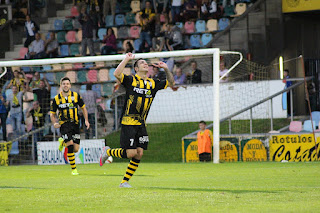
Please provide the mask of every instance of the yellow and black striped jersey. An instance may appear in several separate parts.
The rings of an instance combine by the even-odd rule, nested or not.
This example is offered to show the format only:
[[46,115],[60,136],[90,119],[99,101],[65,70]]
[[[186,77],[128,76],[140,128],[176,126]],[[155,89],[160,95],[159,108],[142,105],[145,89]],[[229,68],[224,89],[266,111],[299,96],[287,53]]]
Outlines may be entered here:
[[56,95],[53,101],[51,106],[50,111],[52,114],[56,114],[56,111],[59,110],[59,123],[60,125],[66,122],[74,122],[77,124],[79,123],[78,106],[79,106],[84,109],[85,105],[83,101],[83,100],[79,94],[75,92],[69,91],[68,97],[64,97],[61,92],[60,94]]
[[121,124],[126,125],[140,125],[145,124],[146,119],[153,100],[156,94],[159,90],[167,88],[168,84],[168,80],[156,80],[149,78],[144,80],[136,74],[137,75],[129,75],[121,74],[121,82],[126,90],[126,96],[125,103],[123,111]]

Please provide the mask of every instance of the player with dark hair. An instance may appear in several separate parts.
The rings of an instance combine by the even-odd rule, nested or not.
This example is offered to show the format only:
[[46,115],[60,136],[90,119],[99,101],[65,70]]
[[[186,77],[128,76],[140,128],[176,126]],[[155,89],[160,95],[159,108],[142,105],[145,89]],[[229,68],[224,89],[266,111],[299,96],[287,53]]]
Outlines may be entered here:
[[126,96],[121,123],[121,129],[120,142],[121,148],[112,149],[107,146],[104,148],[100,158],[100,166],[102,166],[109,156],[131,159],[123,179],[119,187],[124,187],[128,188],[131,187],[128,182],[138,167],[144,151],[147,150],[149,140],[145,125],[146,119],[153,100],[158,91],[174,85],[174,79],[172,74],[165,63],[160,61],[152,65],[164,69],[167,77],[167,80],[155,80],[147,77],[148,70],[149,66],[145,60],[141,59],[136,60],[134,64],[135,75],[126,75],[122,73],[125,67],[130,60],[134,59],[134,55],[131,53],[127,53],[125,57],[115,70],[114,75],[126,89]]
[[[76,168],[75,160],[75,156],[74,152],[78,152],[80,144],[80,132],[79,123],[78,106],[81,107],[85,120],[85,124],[88,130],[90,126],[88,119],[88,114],[83,100],[79,94],[70,90],[71,86],[71,80],[67,77],[65,77],[60,80],[60,86],[61,90],[60,94],[55,96],[50,109],[50,117],[51,121],[55,128],[59,128],[63,139],[60,143],[65,142],[67,150],[67,154],[72,170],[72,175],[79,175]],[[59,110],[59,123],[56,123],[56,111]]]

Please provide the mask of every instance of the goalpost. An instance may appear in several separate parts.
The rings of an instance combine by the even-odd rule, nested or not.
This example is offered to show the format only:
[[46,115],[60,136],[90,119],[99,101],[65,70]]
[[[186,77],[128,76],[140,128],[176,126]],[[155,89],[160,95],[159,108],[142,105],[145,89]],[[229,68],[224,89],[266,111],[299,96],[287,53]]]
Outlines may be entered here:
[[[214,136],[213,151],[213,163],[219,163],[220,112],[220,102],[219,81],[231,72],[242,60],[242,54],[238,52],[221,51],[217,48],[212,48],[208,49],[186,50],[180,51],[162,52],[140,53],[135,54],[135,59],[142,58],[149,60],[150,64],[158,59],[163,60],[170,64],[171,71],[175,73],[176,67],[181,67],[184,73],[190,72],[190,63],[195,60],[198,64],[198,68],[202,69],[202,79],[204,84],[195,85],[185,84],[175,86],[169,95],[174,93],[175,89],[184,90],[188,89],[192,92],[190,88],[201,89],[206,92],[201,98],[205,100],[210,99],[214,100],[208,105],[208,109],[196,109],[198,113],[202,111],[213,116],[208,119],[202,119],[201,115],[188,118],[192,112],[189,112],[187,106],[194,105],[187,102],[193,100],[186,100],[186,103],[180,106],[183,115],[176,115],[170,116],[177,118],[172,121],[166,117],[164,112],[169,112],[170,110],[157,108],[162,104],[154,103],[151,108],[147,123],[156,123],[158,118],[166,121],[166,123],[193,122],[192,132],[198,129],[197,124],[200,120],[206,120],[213,123],[213,132]],[[114,69],[126,55],[110,55],[108,56],[94,56],[32,60],[4,61],[0,61],[0,68],[11,68],[11,72],[17,69],[25,70],[26,74],[31,73],[40,72],[42,77],[45,76],[55,90],[51,92],[51,97],[59,91],[58,78],[65,75],[75,76],[72,83],[75,84],[75,90],[81,92],[82,86],[88,83],[101,84],[100,90],[102,95],[106,98],[106,103],[110,104],[112,97],[110,89],[116,80],[112,77]],[[235,55],[235,59],[231,60],[228,65],[228,72],[223,76],[219,77],[220,63],[220,56]],[[132,66],[132,62],[126,69],[127,74],[133,73]],[[96,77],[90,80],[91,70],[96,70]],[[88,80],[80,80],[81,76],[78,75],[82,71]],[[211,98],[207,98],[209,93],[206,88],[213,89]],[[103,94],[105,86],[109,89],[107,93]],[[92,64],[91,67],[87,67],[86,64]],[[104,77],[104,70],[107,70],[105,75],[109,75]],[[152,75],[152,66],[149,71]],[[51,80],[53,72],[54,80]],[[160,110],[158,116],[156,110]],[[46,67],[50,66],[51,70]],[[177,107],[172,105],[171,108]],[[156,97],[155,102],[158,102]],[[158,94],[157,97],[162,95]],[[180,119],[179,116],[184,118]]]

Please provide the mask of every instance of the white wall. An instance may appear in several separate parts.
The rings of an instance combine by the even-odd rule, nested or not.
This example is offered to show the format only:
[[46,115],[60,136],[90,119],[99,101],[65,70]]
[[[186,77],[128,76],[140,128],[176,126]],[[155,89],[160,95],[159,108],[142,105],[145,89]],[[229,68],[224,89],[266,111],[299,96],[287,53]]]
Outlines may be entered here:
[[[201,120],[213,120],[213,85],[209,86],[195,86],[181,87],[176,91],[174,91],[170,88],[158,92],[150,110],[147,121],[147,123],[164,123],[187,122],[197,122]],[[220,118],[225,117],[280,91],[284,88],[284,83],[280,80],[275,80],[271,81],[259,81],[223,83],[220,84]],[[253,109],[253,119],[270,118],[270,101],[269,101]],[[273,118],[285,118],[287,114],[286,110],[282,110],[282,97],[281,95],[273,99]],[[249,110],[247,113],[244,113],[232,119],[250,119]]]

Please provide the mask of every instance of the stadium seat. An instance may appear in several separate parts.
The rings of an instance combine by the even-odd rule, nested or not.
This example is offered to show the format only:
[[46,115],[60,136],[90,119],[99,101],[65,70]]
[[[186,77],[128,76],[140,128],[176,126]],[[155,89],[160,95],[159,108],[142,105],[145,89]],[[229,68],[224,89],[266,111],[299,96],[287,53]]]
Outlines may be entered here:
[[139,50],[140,49],[141,41],[140,39],[136,39],[135,41],[134,39],[134,45],[133,45],[135,50]]
[[200,43],[201,38],[200,40],[200,35],[196,34],[192,35],[190,37],[190,42],[191,48],[200,48],[201,46],[201,41]]
[[183,23],[181,22],[176,22],[175,25],[179,27],[181,29],[183,29]]
[[98,75],[99,80],[100,82],[109,81],[109,70],[107,69],[100,69]]
[[102,92],[101,91],[101,84],[93,84],[92,86],[92,90],[96,92],[98,97],[101,97]]
[[190,33],[188,34],[194,33],[194,27],[195,29],[194,22],[190,21],[186,22],[185,23],[184,28],[186,33]]
[[43,65],[42,69],[43,67],[43,71],[51,71],[52,69],[51,65]]
[[31,72],[31,67],[27,66],[29,67],[21,67],[22,70],[26,73],[27,72]]
[[66,35],[66,41],[68,42],[72,42],[70,43],[75,42],[76,42],[76,31],[68,31]]
[[318,125],[320,120],[320,112],[318,111],[313,111],[311,114],[313,122],[314,120],[316,124],[317,125]]
[[78,19],[74,19],[74,21],[73,25],[74,29],[76,29],[81,30],[82,26]]
[[294,132],[301,132],[302,130],[302,122],[300,121],[291,121],[289,127],[289,131]]
[[82,83],[87,81],[87,76],[86,78],[87,72],[85,71],[77,71],[77,77],[78,81],[76,82]]
[[46,79],[48,80],[49,84],[54,84],[56,82],[55,75],[53,72],[46,72],[45,75]]
[[60,79],[66,76],[66,72],[56,72],[55,74],[55,78],[57,83],[60,84]]
[[201,32],[199,33],[204,32],[206,31],[206,24],[205,20],[197,20],[195,25],[196,31],[197,32]]
[[70,55],[74,56],[79,55],[80,55],[79,46],[79,44],[71,44],[70,47]]
[[93,62],[86,62],[88,63],[84,63],[84,67],[88,69],[94,67],[95,66]]
[[55,97],[58,93],[58,87],[51,87],[50,95],[51,99]]
[[98,67],[104,67],[105,66],[105,62],[103,61],[97,61],[99,62],[95,62],[95,66]]
[[72,70],[73,68],[73,64],[72,64],[67,63],[63,65],[63,69],[68,70]]
[[74,65],[74,69],[79,69],[83,68],[83,67],[82,63],[75,63]]
[[117,26],[121,26],[125,24],[125,16],[122,14],[117,14],[115,17],[115,25]]
[[132,11],[130,12],[135,13],[140,11],[140,1],[136,0],[133,1],[132,0],[130,6],[132,10]]
[[71,83],[75,83],[76,81],[76,72],[74,71],[69,71],[66,73],[66,77],[68,77],[70,79]]
[[79,13],[76,6],[72,6],[74,7],[71,7],[71,12],[70,10],[71,16],[77,17],[78,15],[79,17]]
[[166,22],[166,18],[164,14],[161,13],[160,16],[160,23],[165,23]]
[[19,153],[19,149],[18,145],[19,147],[18,141],[14,141],[13,143],[12,141],[12,145],[9,155],[18,155]]
[[215,19],[209,19],[207,22],[207,29],[209,32],[213,32],[218,30],[218,21]]
[[105,109],[108,110],[112,110],[111,105],[111,99],[107,99],[105,102]]
[[60,55],[64,57],[69,56],[69,45],[61,45],[60,48]]
[[53,64],[52,66],[52,70],[57,71],[61,70],[62,69],[62,65],[60,64]]
[[122,40],[118,40],[117,43],[117,48],[118,50],[122,50],[123,44]]
[[232,5],[226,5],[226,7],[224,7],[224,16],[228,16],[227,17],[231,16],[235,14],[234,11],[234,6]]
[[63,21],[59,19],[56,19],[54,22],[54,30],[63,30]]
[[129,28],[125,26],[122,26],[118,28],[118,30],[117,34],[119,39],[125,39],[129,37]]
[[133,13],[127,13],[125,17],[126,23],[128,25],[135,24],[136,22],[135,18],[135,14]]
[[114,24],[114,16],[112,15],[107,15],[105,19],[106,27],[112,27]]
[[71,19],[66,19],[63,24],[64,26],[64,30],[73,30],[73,20]]
[[238,3],[237,5],[236,3],[235,11],[235,15],[231,15],[231,17],[236,17],[241,15],[246,11],[247,7],[248,6],[244,3]]
[[221,18],[221,20],[220,18],[218,22],[219,28],[219,30],[222,31],[229,26],[230,22],[231,21],[227,18]]
[[28,53],[28,48],[24,47],[22,47],[19,52],[19,55],[20,59],[24,59],[25,55]]
[[59,43],[63,43],[66,42],[66,32],[65,31],[61,31],[57,33],[57,39]]
[[78,30],[77,35],[77,41],[81,42],[82,40],[82,30]]
[[[310,120],[306,120],[305,122],[304,120],[303,129],[304,131],[311,132],[314,130],[312,129],[316,130],[316,125],[315,121],[310,122],[312,121]],[[313,124],[313,129],[312,127]]]
[[115,76],[114,75],[114,71],[117,69],[115,68],[111,68],[110,67],[109,72],[110,81],[116,81],[117,80]]
[[90,82],[97,82],[98,81],[97,70],[89,70],[89,72],[87,74],[87,81]]
[[102,85],[102,96],[108,96],[112,94],[113,90],[113,83],[106,83]]
[[201,38],[202,46],[204,46],[208,44],[212,39],[213,38],[212,34],[208,33],[206,33],[202,35]]
[[140,36],[140,27],[136,26],[132,26],[130,29],[130,37],[135,38],[139,38]]
[[104,37],[107,33],[107,29],[105,28],[100,28],[98,31],[98,36],[101,41],[105,38]]

